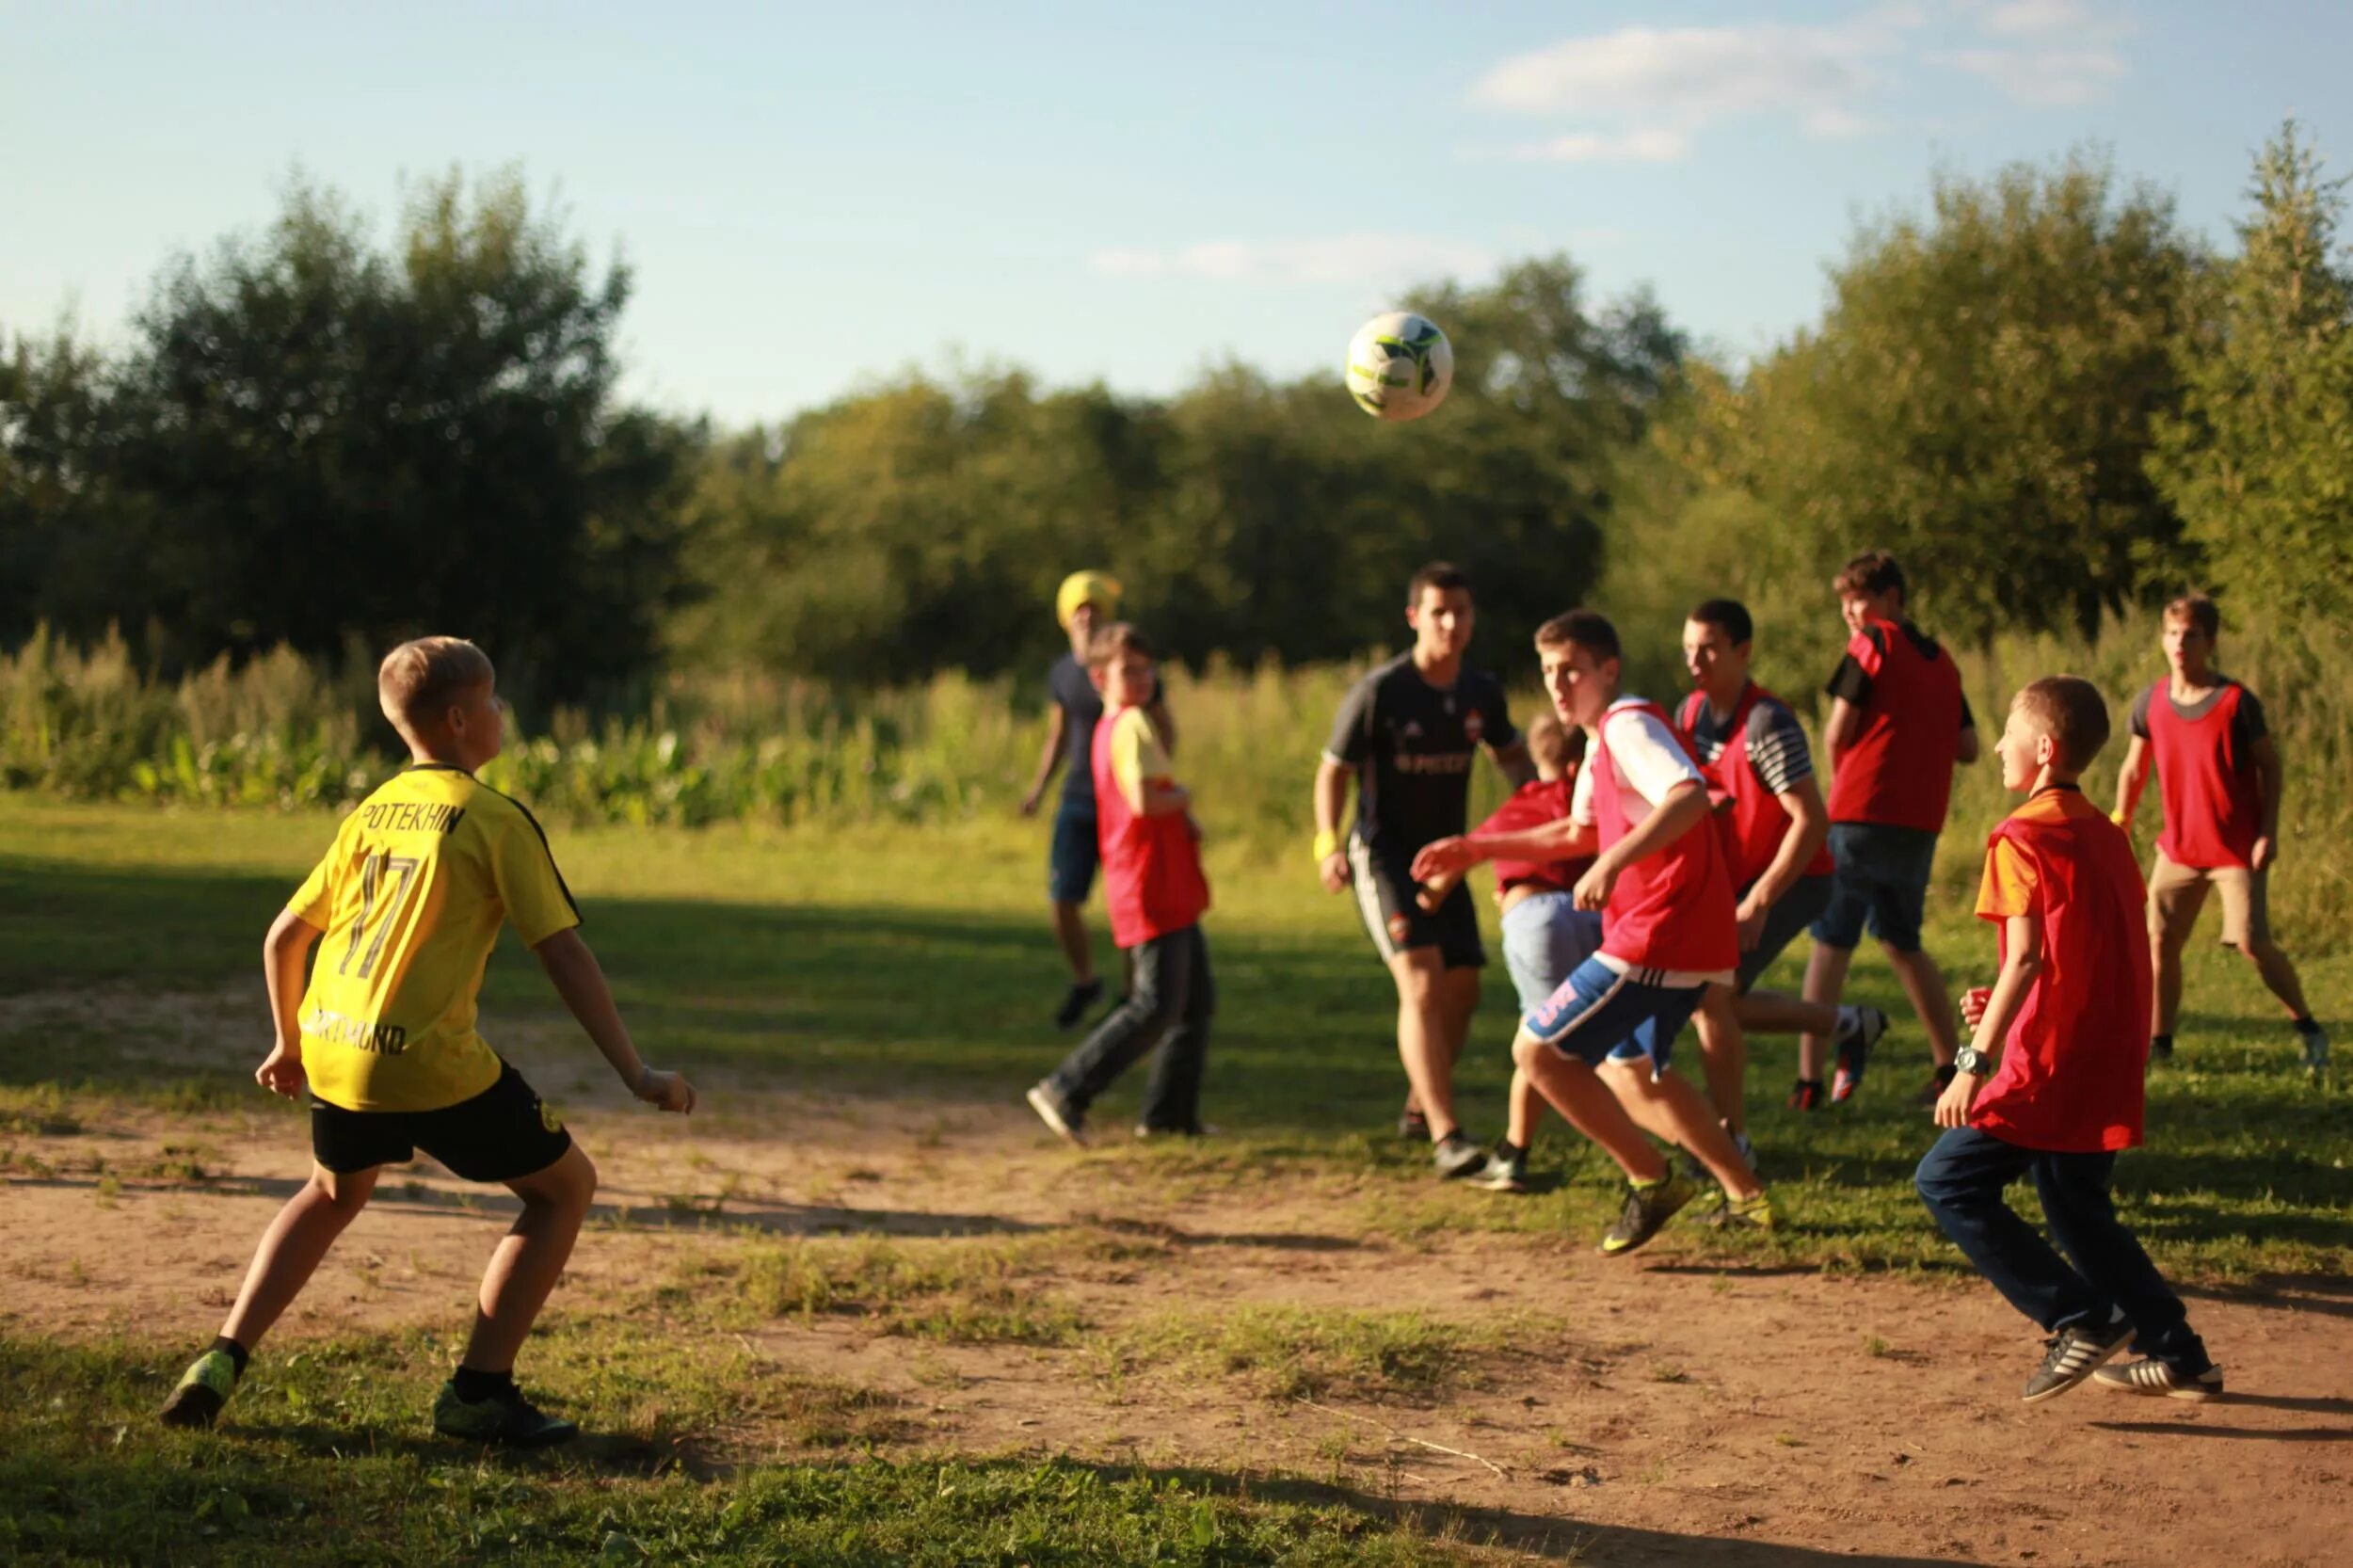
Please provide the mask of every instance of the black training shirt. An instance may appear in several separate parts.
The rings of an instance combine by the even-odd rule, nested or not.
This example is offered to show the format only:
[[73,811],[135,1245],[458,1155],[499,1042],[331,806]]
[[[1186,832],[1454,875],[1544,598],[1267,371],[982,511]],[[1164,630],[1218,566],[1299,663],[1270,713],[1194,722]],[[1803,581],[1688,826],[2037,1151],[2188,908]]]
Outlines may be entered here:
[[1406,654],[1374,669],[1351,691],[1338,709],[1324,756],[1357,774],[1356,835],[1376,850],[1401,854],[1465,831],[1469,776],[1478,746],[1509,747],[1521,738],[1508,714],[1503,686],[1491,673],[1465,668],[1449,689],[1432,686]]

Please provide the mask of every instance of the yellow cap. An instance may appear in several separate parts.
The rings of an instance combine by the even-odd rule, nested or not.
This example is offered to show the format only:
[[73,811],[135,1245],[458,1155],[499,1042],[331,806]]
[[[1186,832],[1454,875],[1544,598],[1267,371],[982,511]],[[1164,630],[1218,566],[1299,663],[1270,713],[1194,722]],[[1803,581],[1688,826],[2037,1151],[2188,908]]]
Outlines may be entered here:
[[1057,619],[1067,630],[1078,608],[1084,603],[1095,606],[1099,616],[1114,611],[1123,591],[1120,584],[1106,573],[1093,570],[1080,570],[1068,575],[1061,584],[1056,597]]

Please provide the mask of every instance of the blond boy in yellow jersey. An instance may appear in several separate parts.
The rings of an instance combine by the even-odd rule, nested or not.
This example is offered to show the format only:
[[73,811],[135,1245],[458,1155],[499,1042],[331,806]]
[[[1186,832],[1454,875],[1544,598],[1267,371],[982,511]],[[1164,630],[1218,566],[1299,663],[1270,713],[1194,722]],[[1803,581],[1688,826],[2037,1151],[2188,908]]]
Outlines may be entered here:
[[[667,1112],[691,1112],[696,1096],[683,1077],[647,1067],[630,1039],[597,961],[576,931],[581,919],[537,824],[521,805],[475,780],[472,771],[501,752],[504,716],[488,657],[463,639],[430,636],[393,648],[378,669],[379,704],[410,748],[413,762],[358,806],[266,936],[264,962],[277,1037],[256,1080],[290,1099],[310,1091],[314,1172],[266,1231],[219,1336],[187,1371],[161,1415],[170,1425],[209,1426],[233,1389],[252,1351],[369,1199],[380,1169],[424,1150],[465,1180],[506,1185],[522,1202],[522,1213],[491,1256],[467,1350],[434,1407],[435,1428],[452,1437],[536,1447],[575,1436],[575,1424],[543,1415],[521,1397],[511,1376],[516,1354],[568,1259],[596,1188],[596,1171],[555,1115],[475,1032],[476,995],[502,925],[512,923],[597,1047],[635,1096]],[[320,947],[306,985],[305,960]]]

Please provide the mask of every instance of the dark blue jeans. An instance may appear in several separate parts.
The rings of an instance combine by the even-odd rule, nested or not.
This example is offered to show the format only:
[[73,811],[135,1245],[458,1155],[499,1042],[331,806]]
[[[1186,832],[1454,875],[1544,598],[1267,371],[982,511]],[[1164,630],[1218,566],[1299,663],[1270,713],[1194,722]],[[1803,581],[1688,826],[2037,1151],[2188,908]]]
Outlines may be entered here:
[[[2196,1374],[2209,1366],[2201,1341],[2188,1327],[2185,1305],[2164,1281],[2137,1241],[2115,1216],[2109,1191],[2116,1156],[2112,1153],[2061,1153],[2023,1148],[1970,1128],[1946,1130],[1919,1163],[1914,1183],[1934,1218],[1983,1275],[2018,1309],[2052,1334],[2071,1326],[2104,1327],[2120,1308],[2137,1330],[2134,1351]],[[2003,1190],[2019,1176],[2031,1174],[2053,1237],[2067,1255],[2065,1258],[2004,1202]]]
[[1197,1131],[1199,1092],[1215,995],[1205,939],[1197,924],[1145,942],[1131,950],[1132,972],[1129,997],[1072,1050],[1048,1081],[1066,1105],[1081,1112],[1144,1052],[1159,1048],[1140,1119],[1147,1127],[1169,1131]]

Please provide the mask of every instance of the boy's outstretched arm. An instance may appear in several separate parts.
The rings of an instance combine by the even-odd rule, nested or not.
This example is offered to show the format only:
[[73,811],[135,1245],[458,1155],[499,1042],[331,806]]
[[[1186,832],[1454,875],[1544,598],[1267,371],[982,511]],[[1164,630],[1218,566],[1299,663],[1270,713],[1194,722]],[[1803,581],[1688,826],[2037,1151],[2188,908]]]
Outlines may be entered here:
[[[1969,1001],[1963,1000],[1964,1019],[1973,1025],[1972,1048],[1991,1059],[1996,1054],[2043,966],[2043,926],[2039,915],[2026,914],[2008,917],[2005,923],[2006,956],[2001,971],[1975,1019],[1968,1019]],[[1971,1103],[1982,1081],[1978,1075],[1957,1071],[1934,1107],[1934,1122],[1940,1128],[1954,1128],[1966,1126]]]
[[290,1098],[299,1097],[307,1082],[301,1053],[300,1006],[307,984],[306,966],[308,954],[324,933],[290,909],[280,911],[264,940],[264,971],[274,1027],[274,1049],[254,1075],[261,1086]]
[[1472,866],[1499,857],[1541,861],[1579,857],[1596,853],[1598,835],[1591,824],[1580,825],[1565,817],[1535,826],[1508,833],[1461,835],[1434,840],[1417,852],[1409,871],[1417,880],[1428,885],[1451,876],[1456,880]]
[[2145,788],[2151,765],[2151,751],[2149,740],[2134,734],[2129,740],[2119,775],[2115,808],[2110,816],[2119,825],[2129,828]]
[[620,1017],[601,968],[576,928],[568,928],[546,939],[533,950],[564,1002],[633,1095],[664,1111],[690,1112],[697,1100],[694,1089],[680,1073],[657,1071],[645,1064]]

